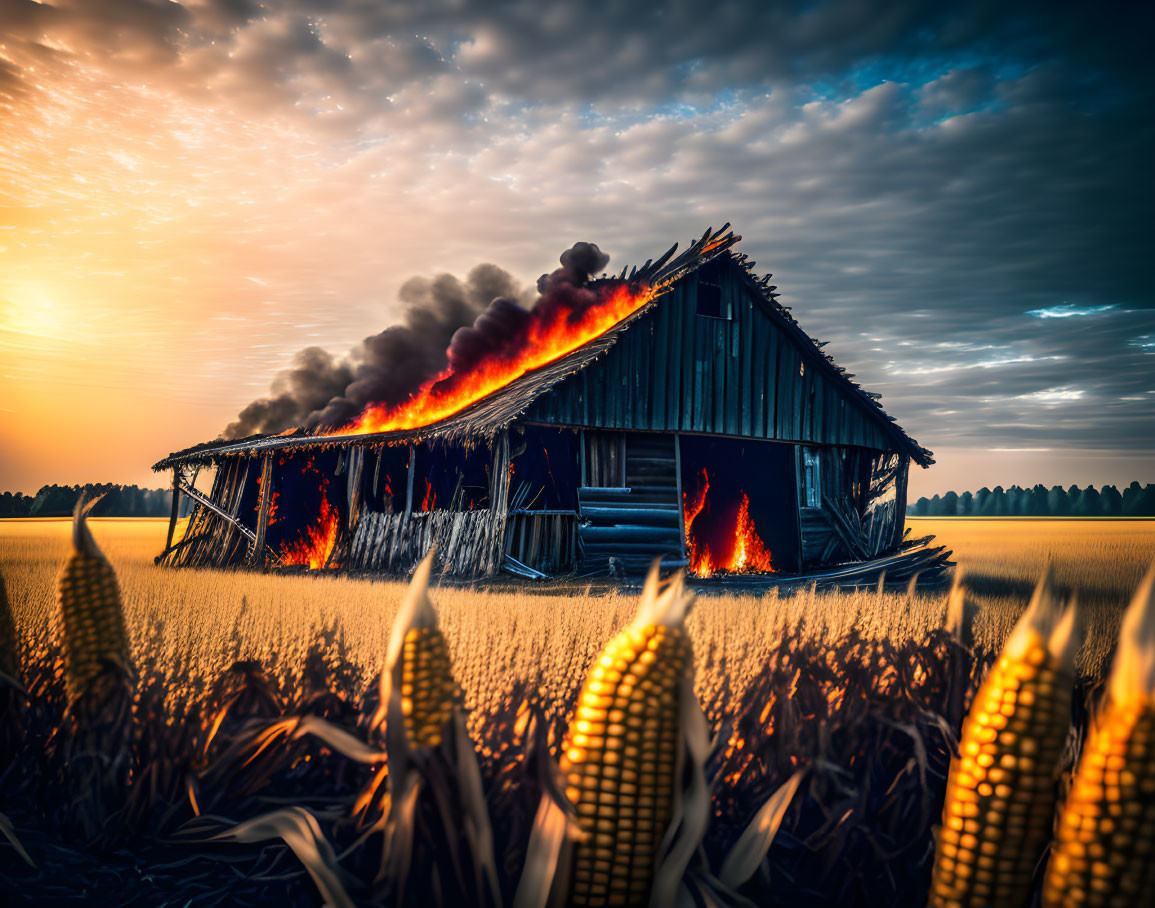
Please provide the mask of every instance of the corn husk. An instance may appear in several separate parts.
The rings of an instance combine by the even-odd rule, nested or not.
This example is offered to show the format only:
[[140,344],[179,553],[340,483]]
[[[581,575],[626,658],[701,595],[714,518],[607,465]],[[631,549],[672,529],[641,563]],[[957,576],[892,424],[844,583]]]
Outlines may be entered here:
[[1146,905],[1155,886],[1155,566],[1151,566],[1124,616],[1103,704],[1094,717],[1058,825],[1058,833],[1044,883],[1043,898],[1044,906]]

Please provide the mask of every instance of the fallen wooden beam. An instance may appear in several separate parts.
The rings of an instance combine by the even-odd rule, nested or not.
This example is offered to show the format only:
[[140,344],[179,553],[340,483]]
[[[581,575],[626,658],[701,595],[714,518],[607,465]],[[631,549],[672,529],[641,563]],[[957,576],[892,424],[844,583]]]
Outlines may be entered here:
[[160,554],[154,558],[154,564],[158,565],[169,555],[192,543],[205,538],[208,534],[202,533],[195,536],[187,537],[168,547]]
[[238,520],[223,510],[210,499],[198,491],[182,483],[180,487],[182,492],[195,500],[207,509],[238,529],[251,542],[256,543],[256,535]]
[[530,567],[517,560],[507,553],[504,557],[503,569],[512,574],[529,579],[540,580],[548,578],[546,574]]

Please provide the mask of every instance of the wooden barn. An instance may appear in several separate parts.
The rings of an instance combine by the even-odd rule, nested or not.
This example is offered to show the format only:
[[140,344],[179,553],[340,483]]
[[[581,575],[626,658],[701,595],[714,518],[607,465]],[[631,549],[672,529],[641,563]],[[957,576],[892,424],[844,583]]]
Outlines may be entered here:
[[[943,551],[903,540],[909,463],[927,467],[934,460],[802,330],[770,285],[734,247],[739,238],[724,230],[708,233],[675,259],[673,252],[619,277],[595,280],[590,287],[607,289],[622,285],[653,288],[639,308],[580,347],[521,376],[446,418],[417,428],[354,434],[289,433],[202,444],[168,456],[153,468],[173,471],[174,507],[167,548],[156,560],[170,566],[306,567],[357,572],[408,572],[434,543],[440,568],[449,576],[484,577],[506,571],[525,576],[638,574],[656,557],[703,577],[868,577],[886,570],[892,579],[943,567]],[[192,497],[195,508],[179,541],[173,539],[180,496]],[[199,469],[211,470],[211,491],[194,486]]]

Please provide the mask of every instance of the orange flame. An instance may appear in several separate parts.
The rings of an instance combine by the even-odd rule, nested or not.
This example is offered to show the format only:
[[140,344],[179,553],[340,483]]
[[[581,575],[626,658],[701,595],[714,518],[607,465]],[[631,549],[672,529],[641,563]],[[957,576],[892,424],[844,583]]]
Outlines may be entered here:
[[749,498],[743,491],[735,528],[735,544],[731,560],[726,569],[734,573],[761,572],[772,572],[771,554],[758,535],[749,513]]
[[282,559],[286,565],[307,565],[310,569],[317,570],[323,568],[327,563],[334,547],[338,535],[339,516],[336,510],[331,507],[322,487],[322,496],[318,521],[313,527],[306,528],[306,537],[294,543],[287,543],[282,546],[281,553]]
[[703,468],[699,488],[693,502],[683,493],[686,540],[691,572],[700,577],[709,577],[720,570],[730,573],[749,573],[774,572],[771,553],[762,541],[750,516],[748,494],[742,492],[732,534],[714,542],[719,552],[713,553],[703,531],[694,532],[694,523],[706,507],[709,479],[707,471]]
[[500,354],[485,359],[468,372],[457,374],[451,366],[422,385],[409,401],[397,406],[371,405],[351,424],[330,434],[343,435],[372,433],[423,427],[448,417],[509,384],[526,373],[563,357],[604,333],[653,299],[659,288],[647,287],[632,291],[629,285],[621,284],[604,293],[603,299],[580,312],[573,310],[548,320],[531,317],[526,342],[503,358]]

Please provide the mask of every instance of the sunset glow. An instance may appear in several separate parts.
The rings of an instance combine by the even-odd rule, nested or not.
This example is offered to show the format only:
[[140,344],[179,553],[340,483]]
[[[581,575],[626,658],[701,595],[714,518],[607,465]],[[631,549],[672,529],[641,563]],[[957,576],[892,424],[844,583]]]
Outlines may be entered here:
[[[964,4],[893,10],[819,2],[796,13],[730,0],[707,22],[690,6],[650,19],[618,7],[548,0],[530,16],[518,3],[227,3],[220,0],[8,0],[0,19],[0,488],[34,492],[41,484],[94,481],[156,483],[148,467],[162,454],[219,436],[251,402],[283,394],[301,352],[321,349],[356,380],[365,366],[361,341],[403,321],[414,296],[426,297],[485,264],[503,268],[518,304],[532,303],[537,276],[558,268],[557,254],[583,239],[611,254],[610,274],[729,220],[808,330],[939,457],[936,471],[911,476],[914,494],[957,483],[1124,482],[1150,476],[1152,380],[1152,317],[1140,238],[1146,203],[1146,73],[1131,42],[1144,28],[1120,18],[996,11],[978,18]],[[476,390],[448,401],[432,389],[411,410],[371,410],[351,431],[425,424],[475,399]],[[320,389],[318,409],[344,389]]]

